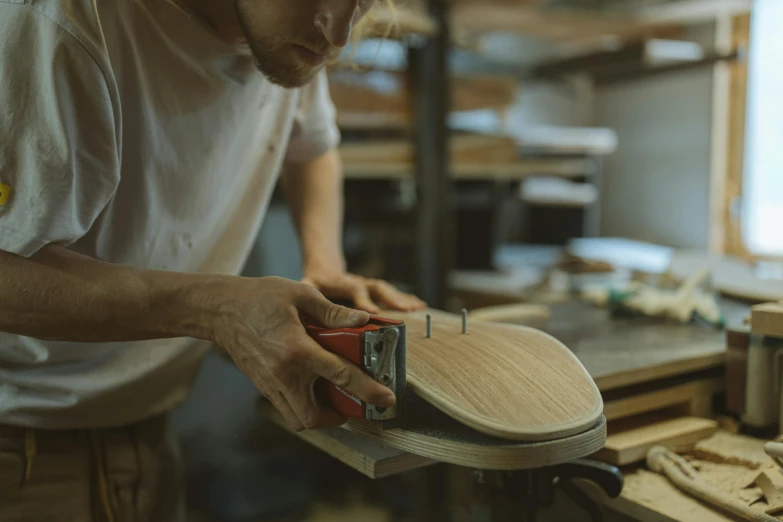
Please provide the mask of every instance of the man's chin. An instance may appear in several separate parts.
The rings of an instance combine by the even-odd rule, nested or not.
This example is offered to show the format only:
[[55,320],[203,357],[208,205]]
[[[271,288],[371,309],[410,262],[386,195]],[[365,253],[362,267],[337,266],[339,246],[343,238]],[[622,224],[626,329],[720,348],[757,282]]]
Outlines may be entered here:
[[257,64],[259,71],[271,82],[285,88],[299,88],[309,83],[318,73],[324,67],[300,67],[296,68],[274,67],[265,67],[261,64]]

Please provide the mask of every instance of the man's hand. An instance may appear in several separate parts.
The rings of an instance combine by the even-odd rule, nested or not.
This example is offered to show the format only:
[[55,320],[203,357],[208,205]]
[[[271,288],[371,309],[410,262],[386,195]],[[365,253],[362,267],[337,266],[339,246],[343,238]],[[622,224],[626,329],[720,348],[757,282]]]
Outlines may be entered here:
[[330,409],[321,408],[315,396],[313,385],[317,379],[323,377],[351,392],[367,403],[384,407],[391,407],[395,401],[393,393],[346,360],[324,349],[307,334],[302,322],[303,318],[311,318],[316,324],[329,328],[358,327],[368,323],[368,313],[349,309],[332,303],[311,286],[279,278],[231,278],[222,281],[222,288],[215,289],[221,315],[214,333],[214,341],[229,354],[239,369],[253,381],[256,386],[282,414],[291,428],[298,431],[340,425],[346,420]]
[[348,299],[352,300],[356,308],[374,314],[380,313],[381,309],[404,311],[413,311],[425,308],[427,304],[415,296],[400,291],[390,284],[384,281],[375,279],[368,279],[341,271],[316,271],[312,270],[306,272],[302,282],[315,288],[331,299]]

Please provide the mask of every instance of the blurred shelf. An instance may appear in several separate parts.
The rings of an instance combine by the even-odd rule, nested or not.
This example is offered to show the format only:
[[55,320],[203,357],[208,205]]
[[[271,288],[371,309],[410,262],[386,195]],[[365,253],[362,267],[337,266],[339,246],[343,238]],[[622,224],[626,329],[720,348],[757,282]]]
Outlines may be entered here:
[[[576,159],[519,159],[515,163],[503,164],[454,164],[451,168],[451,179],[466,181],[519,180],[533,176],[544,175],[576,178],[592,174],[595,169],[594,163],[588,160]],[[346,179],[363,179],[414,180],[414,166],[410,163],[381,164],[367,163],[345,163],[344,168]]]
[[[375,70],[371,71],[333,70],[329,74],[331,96],[338,112],[338,125],[345,130],[384,129],[403,129],[410,128],[413,117],[411,112],[412,103],[407,73]],[[517,94],[517,80],[509,77],[478,75],[451,78],[451,112],[480,110],[484,109],[503,110],[515,103]]]
[[638,40],[656,36],[657,31],[694,24],[710,22],[723,15],[733,15],[750,12],[753,0],[685,0],[632,10],[597,11],[560,8],[550,9],[538,7],[526,2],[503,0],[486,1],[464,0],[453,0],[452,26],[468,32],[519,32],[555,41],[575,41],[611,37],[627,40]]

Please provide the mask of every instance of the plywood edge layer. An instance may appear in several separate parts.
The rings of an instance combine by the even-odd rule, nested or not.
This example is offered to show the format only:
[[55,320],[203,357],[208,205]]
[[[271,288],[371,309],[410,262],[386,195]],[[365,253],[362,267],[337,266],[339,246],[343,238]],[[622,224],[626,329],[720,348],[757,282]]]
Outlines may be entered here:
[[537,468],[555,465],[591,455],[603,447],[606,439],[606,421],[602,417],[599,423],[586,431],[570,437],[542,442],[522,443],[515,443],[504,441],[493,441],[489,436],[483,444],[468,443],[449,437],[447,432],[440,437],[404,430],[383,430],[379,427],[366,422],[350,420],[343,426],[344,429],[373,438],[391,446],[428,458],[452,464],[480,469],[497,470],[512,470]]

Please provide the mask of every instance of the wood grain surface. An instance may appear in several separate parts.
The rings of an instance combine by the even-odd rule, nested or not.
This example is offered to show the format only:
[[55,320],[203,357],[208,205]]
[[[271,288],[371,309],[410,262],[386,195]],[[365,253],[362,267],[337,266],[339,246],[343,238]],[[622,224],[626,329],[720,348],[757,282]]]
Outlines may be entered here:
[[[590,429],[602,418],[603,404],[599,391],[589,374],[567,347],[546,333],[523,326],[477,322],[469,322],[467,334],[461,334],[461,318],[444,312],[425,311],[407,314],[390,312],[383,314],[405,320],[407,327],[407,373],[409,390],[458,421],[482,433],[510,440],[543,441],[570,436]],[[432,317],[432,338],[426,338],[425,320],[428,312]]]

